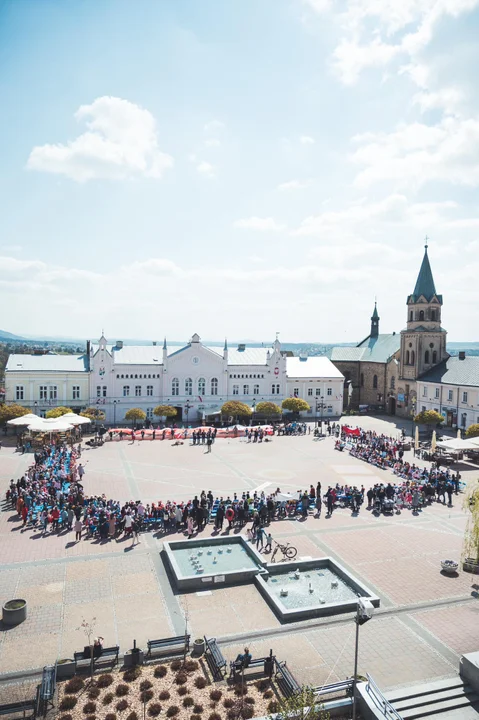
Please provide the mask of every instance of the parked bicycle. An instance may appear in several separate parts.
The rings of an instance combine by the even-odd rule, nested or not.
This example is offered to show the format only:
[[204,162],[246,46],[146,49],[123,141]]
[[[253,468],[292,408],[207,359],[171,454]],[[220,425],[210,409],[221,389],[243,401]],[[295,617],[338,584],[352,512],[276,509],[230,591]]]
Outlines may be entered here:
[[282,552],[283,556],[280,560],[291,560],[295,558],[297,554],[297,549],[293,546],[288,543],[284,544],[274,541],[276,546],[271,557],[271,562],[275,562],[275,557],[278,551]]

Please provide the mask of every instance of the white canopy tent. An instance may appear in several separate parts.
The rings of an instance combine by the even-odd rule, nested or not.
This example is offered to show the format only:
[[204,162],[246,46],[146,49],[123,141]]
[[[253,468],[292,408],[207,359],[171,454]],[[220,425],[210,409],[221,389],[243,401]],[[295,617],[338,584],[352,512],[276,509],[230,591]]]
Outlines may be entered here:
[[479,449],[479,443],[477,443],[477,437],[470,440],[466,440],[454,438],[454,439],[443,440],[437,442],[437,447],[445,450],[449,450],[455,452],[464,452],[470,450],[475,450]]
[[43,420],[39,419],[42,422],[36,422],[29,425],[28,429],[32,432],[64,432],[73,429],[73,425],[65,421],[61,418],[55,418]]
[[37,415],[30,413],[26,414],[26,415],[12,419],[12,420],[7,421],[7,425],[18,426],[28,426],[34,421],[43,419]]
[[89,418],[78,415],[72,412],[64,414],[59,418],[73,425],[89,424],[91,421]]

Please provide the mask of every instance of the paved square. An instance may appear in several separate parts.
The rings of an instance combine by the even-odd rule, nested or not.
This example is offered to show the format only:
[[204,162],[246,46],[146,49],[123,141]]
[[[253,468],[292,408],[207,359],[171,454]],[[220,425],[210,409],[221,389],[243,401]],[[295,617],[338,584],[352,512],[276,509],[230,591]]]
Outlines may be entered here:
[[[36,529],[22,529],[16,513],[7,507],[0,515],[0,600],[24,597],[28,602],[28,619],[13,630],[0,627],[0,674],[38,667],[81,649],[87,640],[79,628],[82,620],[96,618],[96,630],[108,644],[120,644],[123,651],[146,640],[184,632],[186,613],[189,631],[196,637],[204,634],[218,636],[229,659],[246,643],[261,655],[271,648],[278,657],[286,660],[300,681],[316,685],[353,674],[354,626],[351,616],[345,615],[283,626],[252,584],[219,588],[203,593],[177,594],[172,590],[161,557],[163,534],[143,533],[140,544],[132,548],[130,540],[84,540],[75,544],[72,532],[43,536]],[[452,509],[435,503],[415,517],[407,510],[391,517],[375,517],[363,507],[356,518],[347,510],[336,510],[331,518],[309,516],[306,521],[280,520],[270,525],[273,537],[295,545],[299,557],[334,557],[381,597],[381,608],[361,631],[360,673],[370,672],[383,689],[455,675],[461,653],[479,649],[479,603],[475,578],[462,572],[455,578],[440,573],[440,559],[460,557],[465,520],[461,497],[454,497]],[[391,473],[335,451],[331,437],[318,441],[309,436],[274,438],[272,443],[248,444],[239,439],[217,440],[210,455],[203,448],[158,441],[106,443],[102,448],[85,450],[82,459],[86,468],[84,483],[86,494],[101,494],[121,500],[142,498],[146,502],[190,499],[204,489],[224,498],[248,490],[299,490],[321,481],[323,494],[329,485],[348,483],[369,485],[394,479]],[[19,477],[31,461],[31,456],[19,456],[3,446],[0,457],[0,488],[3,498],[10,479]],[[398,432],[393,423],[361,416],[359,424],[389,434]],[[477,478],[478,470],[463,468],[464,480]],[[211,524],[202,535],[212,535]],[[169,533],[168,540],[182,536]]]

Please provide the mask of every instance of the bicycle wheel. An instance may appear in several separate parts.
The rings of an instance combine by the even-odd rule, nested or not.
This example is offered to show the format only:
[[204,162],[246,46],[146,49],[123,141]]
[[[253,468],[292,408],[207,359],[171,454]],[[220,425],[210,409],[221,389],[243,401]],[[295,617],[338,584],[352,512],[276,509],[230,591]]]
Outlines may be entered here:
[[284,552],[287,558],[291,560],[295,558],[297,554],[297,550],[295,547],[289,546],[291,547],[286,548]]

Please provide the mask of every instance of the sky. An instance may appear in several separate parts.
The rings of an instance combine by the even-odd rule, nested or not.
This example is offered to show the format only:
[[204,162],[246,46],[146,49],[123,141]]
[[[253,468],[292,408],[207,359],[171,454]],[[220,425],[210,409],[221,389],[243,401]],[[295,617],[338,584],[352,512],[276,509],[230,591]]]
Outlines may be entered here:
[[68,0],[0,0],[0,303],[3,310],[2,329],[19,334],[85,337],[123,337],[188,339],[195,332],[208,339],[271,340],[277,331],[284,342],[349,342],[362,340],[369,332],[371,314],[377,298],[381,332],[400,331],[406,324],[406,297],[413,291],[427,236],[436,289],[444,297],[443,324],[451,341],[478,341],[479,335],[479,0]]

